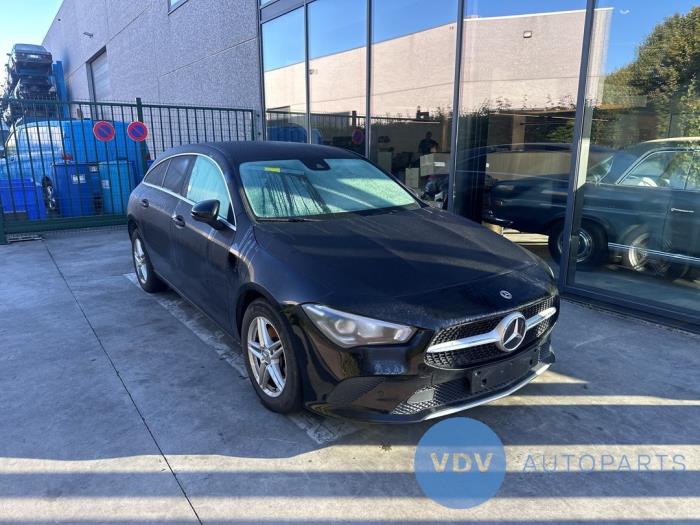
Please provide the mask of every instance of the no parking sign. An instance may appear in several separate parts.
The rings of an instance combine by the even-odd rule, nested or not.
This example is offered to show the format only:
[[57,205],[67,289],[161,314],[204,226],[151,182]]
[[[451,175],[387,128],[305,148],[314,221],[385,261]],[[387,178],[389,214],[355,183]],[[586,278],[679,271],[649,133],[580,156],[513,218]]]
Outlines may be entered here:
[[108,142],[114,139],[115,133],[115,129],[113,125],[109,122],[105,121],[99,121],[94,124],[93,129],[93,133],[96,139],[103,142]]
[[148,129],[146,125],[142,122],[138,121],[132,121],[127,128],[127,134],[131,140],[137,142],[141,142],[145,141],[148,136]]

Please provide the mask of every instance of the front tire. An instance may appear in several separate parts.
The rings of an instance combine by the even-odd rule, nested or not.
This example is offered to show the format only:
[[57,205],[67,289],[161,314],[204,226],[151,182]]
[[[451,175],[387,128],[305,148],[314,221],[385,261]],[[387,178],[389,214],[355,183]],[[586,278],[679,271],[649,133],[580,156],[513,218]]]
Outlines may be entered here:
[[253,387],[264,406],[272,411],[280,413],[289,413],[297,411],[301,406],[301,382],[291,332],[285,319],[266,300],[257,299],[249,305],[243,317],[241,338],[247,371]]
[[[587,220],[582,221],[578,234],[578,251],[576,257],[576,263],[578,268],[594,268],[606,262],[608,258],[608,253],[606,235],[603,229],[599,225]],[[564,239],[563,231],[564,225],[563,221],[559,221],[551,228],[548,239],[548,246],[551,256],[557,263],[561,263]]]
[[165,283],[156,275],[149,257],[146,251],[145,245],[137,229],[134,229],[131,235],[132,247],[132,259],[137,279],[142,289],[150,294],[164,290],[166,287]]

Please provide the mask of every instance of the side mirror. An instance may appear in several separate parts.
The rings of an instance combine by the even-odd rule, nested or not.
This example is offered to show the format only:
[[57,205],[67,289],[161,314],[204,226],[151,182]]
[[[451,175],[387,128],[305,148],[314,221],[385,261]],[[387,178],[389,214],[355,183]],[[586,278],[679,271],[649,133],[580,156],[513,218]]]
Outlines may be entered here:
[[220,205],[219,200],[205,200],[197,203],[192,207],[191,216],[196,220],[210,225],[215,228],[220,227],[218,216]]

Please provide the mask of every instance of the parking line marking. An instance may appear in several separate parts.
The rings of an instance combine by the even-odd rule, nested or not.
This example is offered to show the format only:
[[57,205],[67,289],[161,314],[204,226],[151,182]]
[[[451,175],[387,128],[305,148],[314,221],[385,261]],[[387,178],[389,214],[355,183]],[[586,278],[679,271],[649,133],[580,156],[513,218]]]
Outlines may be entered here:
[[[228,521],[235,515],[235,522],[276,523],[287,520],[321,522],[341,521],[360,524],[368,519],[390,523],[416,523],[420,520],[443,523],[492,521],[495,515],[499,520],[519,523],[577,521],[589,523],[617,520],[623,523],[669,520],[675,523],[700,519],[700,497],[621,497],[617,496],[597,497],[496,497],[477,507],[466,511],[462,509],[446,509],[422,497],[393,498],[389,497],[354,497],[346,493],[346,497],[330,496],[308,497],[291,496],[273,497],[234,497],[198,496],[192,499],[206,514],[206,519]],[[3,510],[0,523],[26,522],[28,515],[34,521],[61,521],[73,523],[83,523],[87,521],[133,521],[141,523],[167,523],[171,521],[192,519],[188,508],[174,505],[178,500],[168,497],[71,497],[54,497],[0,498],[0,506]]]
[[700,400],[675,399],[650,396],[624,395],[599,395],[595,394],[565,395],[548,394],[544,388],[541,395],[516,394],[499,400],[494,406],[500,405],[551,406],[573,405],[580,406],[700,406]]
[[[248,378],[243,356],[238,345],[238,352],[232,339],[212,323],[201,313],[173,291],[162,292],[150,296],[170,313],[175,318],[185,326],[206,345],[212,349],[244,378]],[[357,425],[347,421],[322,417],[304,410],[304,411],[286,416],[310,437],[315,442],[320,445],[324,445],[356,432],[361,428]],[[132,272],[123,276],[141,290],[136,274]]]

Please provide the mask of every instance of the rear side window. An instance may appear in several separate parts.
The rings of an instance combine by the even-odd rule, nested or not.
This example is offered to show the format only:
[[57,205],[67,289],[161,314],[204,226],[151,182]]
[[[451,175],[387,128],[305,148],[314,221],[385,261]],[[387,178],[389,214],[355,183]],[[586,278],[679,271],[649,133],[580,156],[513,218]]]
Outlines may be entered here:
[[166,172],[168,165],[170,161],[167,160],[160,163],[151,169],[144,177],[143,182],[158,186],[162,186],[164,176]]
[[183,188],[183,183],[188,173],[192,161],[192,157],[188,155],[184,155],[171,158],[163,184],[164,188],[175,193],[182,194]]
[[195,203],[205,200],[218,200],[220,204],[219,215],[222,218],[228,220],[230,215],[231,203],[229,197],[227,188],[221,171],[217,165],[211,160],[204,157],[197,157],[189,181],[187,192],[187,198]]
[[687,190],[700,191],[700,166],[698,166],[699,155],[695,156],[693,164],[692,163],[687,183],[686,188]]

